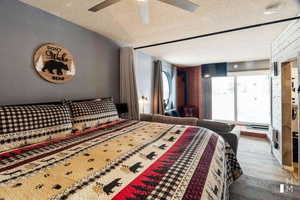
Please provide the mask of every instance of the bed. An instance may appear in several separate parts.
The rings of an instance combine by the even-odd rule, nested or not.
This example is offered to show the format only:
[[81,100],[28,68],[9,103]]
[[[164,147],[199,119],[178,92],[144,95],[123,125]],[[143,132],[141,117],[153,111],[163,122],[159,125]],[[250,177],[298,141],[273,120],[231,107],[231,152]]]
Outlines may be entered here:
[[119,119],[114,119],[96,126],[83,129],[72,134],[66,134],[62,136],[29,144],[16,148],[0,152],[0,200],[10,200],[14,199],[31,200],[49,199],[53,200],[74,199],[104,200],[109,199],[120,200],[157,199],[162,200],[166,199],[207,200],[219,200],[228,198],[228,186],[241,175],[242,171],[231,148],[225,143],[223,139],[213,132],[207,129],[199,127],[145,122]]

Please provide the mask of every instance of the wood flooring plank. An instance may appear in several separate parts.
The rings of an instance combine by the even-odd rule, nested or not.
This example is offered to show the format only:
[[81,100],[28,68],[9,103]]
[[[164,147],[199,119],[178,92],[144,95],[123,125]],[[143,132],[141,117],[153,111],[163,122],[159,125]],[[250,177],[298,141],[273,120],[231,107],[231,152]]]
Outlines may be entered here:
[[267,140],[260,138],[255,138],[247,136],[241,136],[240,138],[238,150],[237,158],[240,163],[243,170],[246,175],[267,180],[285,182],[292,177],[287,171],[282,168],[278,162],[270,152],[270,146]]

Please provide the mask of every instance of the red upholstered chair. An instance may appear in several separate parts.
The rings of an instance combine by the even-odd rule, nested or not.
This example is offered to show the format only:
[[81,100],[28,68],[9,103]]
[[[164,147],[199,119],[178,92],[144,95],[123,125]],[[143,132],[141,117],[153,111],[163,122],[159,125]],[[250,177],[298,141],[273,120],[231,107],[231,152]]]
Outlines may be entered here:
[[181,116],[184,117],[197,117],[198,119],[198,110],[196,106],[190,105],[184,105],[186,106],[182,106],[180,110]]

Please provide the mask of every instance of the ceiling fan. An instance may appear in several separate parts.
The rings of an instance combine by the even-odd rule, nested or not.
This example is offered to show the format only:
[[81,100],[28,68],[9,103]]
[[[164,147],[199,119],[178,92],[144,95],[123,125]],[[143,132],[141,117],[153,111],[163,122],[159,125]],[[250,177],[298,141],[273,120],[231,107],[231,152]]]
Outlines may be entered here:
[[[196,4],[189,0],[157,0],[159,1],[176,7],[190,12],[193,12],[200,6]],[[136,0],[139,6],[140,14],[142,21],[144,24],[148,24],[149,22],[149,0]],[[121,1],[123,0],[104,0],[104,1],[96,5],[89,9],[89,11],[93,12],[97,12],[105,8]]]

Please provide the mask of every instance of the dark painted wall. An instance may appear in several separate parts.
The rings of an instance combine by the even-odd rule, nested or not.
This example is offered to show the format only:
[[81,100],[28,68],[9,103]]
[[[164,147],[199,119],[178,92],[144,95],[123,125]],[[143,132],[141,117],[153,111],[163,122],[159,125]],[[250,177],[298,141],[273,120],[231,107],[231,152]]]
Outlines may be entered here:
[[[115,100],[118,101],[119,95],[119,46],[109,39],[52,15],[22,3],[16,0],[1,0],[0,5],[0,104],[17,104],[43,102],[60,100],[65,98],[72,99],[80,99],[110,96],[114,96]],[[76,75],[73,80],[65,84],[56,84],[50,83],[44,80],[38,75],[33,67],[32,58],[35,49],[42,44],[47,42],[56,43],[65,47],[70,50],[75,59],[76,71]]]

